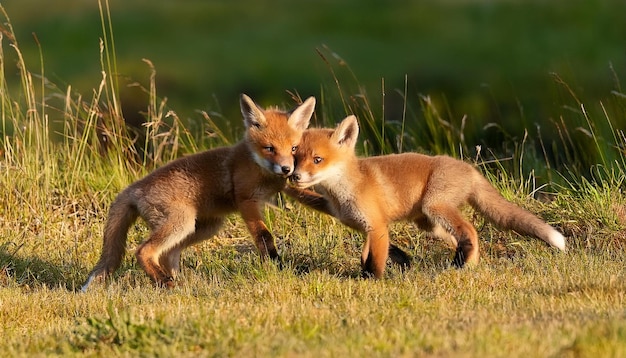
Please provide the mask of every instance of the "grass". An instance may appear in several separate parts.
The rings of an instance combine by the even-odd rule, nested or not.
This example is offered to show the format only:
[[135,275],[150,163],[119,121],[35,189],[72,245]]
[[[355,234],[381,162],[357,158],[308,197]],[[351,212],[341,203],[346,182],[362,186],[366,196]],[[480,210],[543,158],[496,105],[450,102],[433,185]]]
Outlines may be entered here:
[[[377,282],[356,278],[358,264],[353,258],[358,256],[357,240],[345,240],[339,232],[344,230],[335,226],[325,238],[309,238],[313,242],[292,244],[288,256],[308,253],[308,245],[332,245],[342,252],[331,257],[324,267],[310,267],[306,274],[291,267],[281,270],[260,264],[252,252],[233,252],[232,240],[222,239],[220,248],[207,243],[185,256],[184,276],[179,287],[169,291],[155,290],[138,269],[127,266],[111,285],[94,289],[82,296],[64,288],[12,283],[2,289],[3,350],[8,353],[43,353],[100,355],[117,354],[171,355],[175,354],[287,356],[377,355],[546,356],[558,355],[619,356],[625,352],[623,252],[587,252],[578,248],[566,255],[555,254],[538,245],[523,242],[512,246],[513,257],[502,257],[489,253],[481,265],[473,270],[453,270],[444,264],[448,255],[439,250],[414,249],[414,253],[424,255],[408,273],[392,271],[387,279]],[[288,262],[299,265],[303,262],[290,258]],[[330,256],[316,254],[313,261]],[[324,220],[308,216],[309,221]]]
[[[345,100],[341,101],[324,92],[318,116],[323,117],[335,106],[358,114],[374,135],[363,134],[363,152],[390,151],[399,134],[407,146],[425,142],[431,149],[477,160],[485,174],[508,199],[531,210],[561,230],[568,237],[569,253],[561,254],[537,241],[496,229],[468,211],[481,237],[482,262],[475,268],[459,270],[449,267],[453,252],[441,243],[425,238],[411,224],[392,225],[392,239],[414,257],[413,267],[404,273],[390,266],[385,279],[378,281],[360,279],[359,259],[362,237],[332,219],[282,199],[265,210],[269,227],[276,236],[286,264],[282,269],[259,260],[243,223],[233,214],[218,237],[184,251],[179,285],[170,291],[155,288],[134,261],[132,253],[148,230],[139,222],[129,233],[129,253],[110,284],[92,286],[86,294],[75,293],[99,256],[104,221],[111,201],[120,190],[153,168],[184,154],[234,141],[207,113],[198,128],[188,128],[159,98],[153,85],[144,90],[150,100],[146,124],[140,134],[126,130],[120,117],[116,84],[110,80],[110,40],[102,49],[103,76],[99,85],[88,96],[54,86],[21,61],[21,85],[17,95],[7,87],[4,54],[0,54],[0,99],[3,133],[0,163],[0,352],[4,356],[58,355],[93,356],[473,356],[544,356],[585,357],[626,355],[626,198],[624,194],[624,133],[613,126],[613,138],[602,137],[589,129],[591,146],[574,152],[569,173],[550,172],[563,177],[565,185],[544,187],[527,167],[543,167],[542,155],[533,155],[524,141],[507,142],[514,150],[510,160],[489,161],[474,156],[462,138],[464,128],[426,98],[416,106],[426,113],[431,142],[423,141],[409,130],[394,132],[395,123],[378,131],[372,103],[366,92],[348,90],[342,78],[324,89]],[[592,168],[592,179],[587,179],[575,159],[587,150],[605,159]],[[588,120],[588,128],[612,123],[613,111],[599,117],[584,110],[590,104],[577,98],[581,115]],[[19,59],[20,49],[9,24],[2,26],[2,39]],[[564,122],[561,134],[565,141],[574,134]],[[155,69],[147,63],[154,82]]]
[[[550,72],[558,73],[590,101],[604,100],[614,89],[620,92],[619,76],[626,63],[623,47],[626,30],[621,14],[626,12],[626,3],[619,0],[585,1],[494,1],[472,0],[379,2],[352,0],[315,2],[315,6],[285,0],[192,1],[182,4],[165,0],[110,1],[113,26],[118,36],[115,40],[118,70],[122,78],[147,84],[148,71],[141,59],[149,58],[159,70],[158,89],[183,119],[201,120],[195,109],[221,113],[226,119],[221,123],[238,122],[239,109],[228,104],[242,91],[269,103],[285,102],[285,90],[298,90],[305,96],[318,93],[321,85],[332,81],[316,50],[327,45],[351,65],[360,82],[370,91],[368,98],[373,103],[380,102],[381,78],[385,80],[386,100],[385,118],[389,121],[399,121],[404,99],[393,90],[406,87],[409,107],[423,95],[428,95],[458,119],[468,115],[465,137],[497,149],[505,136],[515,136],[528,128],[536,138],[535,123],[541,124],[543,136],[552,139],[551,117],[557,121],[561,115],[570,120],[577,114],[562,110],[561,105],[571,105],[566,92],[551,79]],[[98,40],[102,35],[97,1],[56,0],[57,7],[49,9],[44,0],[4,1],[14,23],[20,25],[16,32],[27,63],[32,68],[39,66],[39,47],[43,48],[48,78],[60,85],[72,84],[80,93],[89,93],[100,81],[100,65],[98,61]],[[620,116],[613,116],[617,127],[626,127]],[[326,112],[333,120],[342,112]],[[413,110],[419,114],[420,107],[415,104]],[[126,102],[138,100],[131,96]]]

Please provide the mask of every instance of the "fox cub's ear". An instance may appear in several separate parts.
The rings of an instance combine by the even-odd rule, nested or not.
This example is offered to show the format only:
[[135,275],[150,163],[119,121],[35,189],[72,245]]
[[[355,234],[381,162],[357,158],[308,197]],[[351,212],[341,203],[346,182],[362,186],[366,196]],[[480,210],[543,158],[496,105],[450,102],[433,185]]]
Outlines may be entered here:
[[244,119],[244,123],[246,128],[255,127],[259,128],[266,125],[266,119],[261,108],[248,96],[242,93],[240,97],[240,102],[241,112]]
[[337,127],[331,136],[331,140],[339,146],[342,147],[354,148],[356,144],[358,138],[359,128],[358,124],[357,119],[354,115],[350,115],[343,120]]
[[310,97],[306,100],[299,106],[291,112],[288,120],[288,124],[293,128],[299,131],[304,131],[308,126],[313,113],[315,108],[316,101],[314,97]]

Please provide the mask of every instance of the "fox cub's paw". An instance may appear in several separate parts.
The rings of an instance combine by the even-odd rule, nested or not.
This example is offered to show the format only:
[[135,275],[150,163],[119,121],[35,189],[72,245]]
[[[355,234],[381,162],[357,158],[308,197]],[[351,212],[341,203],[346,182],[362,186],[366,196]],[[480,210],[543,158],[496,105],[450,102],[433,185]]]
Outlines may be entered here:
[[412,257],[404,251],[392,243],[389,248],[389,257],[393,263],[401,267],[402,270],[408,270],[411,266]]

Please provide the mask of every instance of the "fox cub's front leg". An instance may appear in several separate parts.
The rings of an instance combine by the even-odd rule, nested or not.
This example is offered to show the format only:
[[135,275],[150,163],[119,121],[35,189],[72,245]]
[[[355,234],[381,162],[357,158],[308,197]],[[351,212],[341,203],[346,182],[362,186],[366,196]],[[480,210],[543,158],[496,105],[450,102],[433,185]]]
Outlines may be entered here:
[[363,249],[361,262],[363,273],[365,277],[373,276],[378,279],[382,278],[389,255],[389,237],[387,228],[373,229],[367,233],[365,244]]
[[328,200],[322,195],[318,193],[308,189],[300,189],[288,186],[283,189],[285,193],[302,204],[319,211],[332,216],[333,215],[331,207]]
[[[288,195],[299,202],[316,210],[332,216],[335,216],[330,202],[322,195],[309,189],[301,189],[287,186],[283,191]],[[398,265],[403,269],[410,269],[412,257],[394,244],[389,244],[388,251],[388,256],[394,264]],[[369,253],[369,247],[364,253],[362,265],[366,276],[372,275],[375,271]]]
[[262,257],[266,257],[268,256],[272,259],[279,260],[280,258],[273,237],[263,220],[258,202],[253,200],[249,200],[240,203],[239,207],[242,217],[246,224],[248,229],[252,236],[258,250]]

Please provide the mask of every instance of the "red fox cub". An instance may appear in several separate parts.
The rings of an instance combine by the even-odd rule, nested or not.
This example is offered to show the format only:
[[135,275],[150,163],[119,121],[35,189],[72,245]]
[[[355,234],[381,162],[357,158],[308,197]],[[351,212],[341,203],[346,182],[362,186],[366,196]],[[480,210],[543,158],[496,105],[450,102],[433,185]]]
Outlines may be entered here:
[[[359,230],[367,235],[362,254],[361,261],[364,274],[379,278],[383,276],[389,248],[388,224],[402,219],[413,221],[420,228],[454,245],[456,249],[454,264],[459,267],[478,262],[479,256],[477,231],[461,214],[458,208],[466,202],[501,228],[511,229],[523,234],[534,236],[565,252],[565,238],[553,228],[531,213],[505,200],[491,184],[475,169],[469,164],[446,156],[430,156],[414,153],[409,153],[363,158],[356,158],[355,150],[359,129],[356,117],[350,115],[340,123],[336,129],[309,129],[304,133],[296,154],[296,168],[290,179],[293,187],[286,187],[285,192],[299,201],[318,210],[334,216],[347,226]],[[313,186],[318,189],[322,195],[306,189]]]
[[125,251],[127,232],[137,217],[143,218],[150,229],[150,235],[138,248],[135,254],[138,262],[155,284],[171,287],[178,271],[181,251],[189,246],[209,238],[218,232],[226,214],[239,211],[262,257],[279,258],[273,237],[264,223],[261,211],[262,204],[282,189],[294,169],[294,156],[303,132],[307,128],[315,106],[315,97],[310,97],[294,110],[288,113],[272,108],[265,110],[259,107],[247,95],[241,94],[240,105],[246,130],[245,138],[233,146],[218,148],[178,159],[156,170],[142,179],[132,184],[120,193],[111,206],[104,232],[102,255],[82,287],[83,292],[94,279],[112,274],[120,265]]

